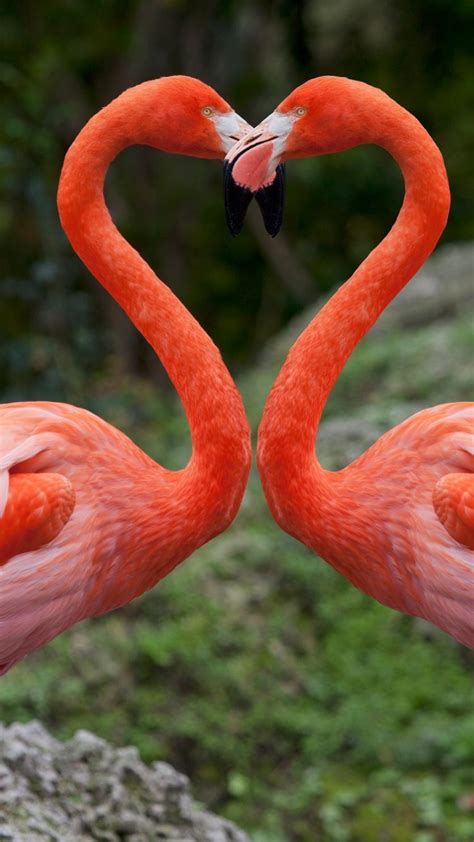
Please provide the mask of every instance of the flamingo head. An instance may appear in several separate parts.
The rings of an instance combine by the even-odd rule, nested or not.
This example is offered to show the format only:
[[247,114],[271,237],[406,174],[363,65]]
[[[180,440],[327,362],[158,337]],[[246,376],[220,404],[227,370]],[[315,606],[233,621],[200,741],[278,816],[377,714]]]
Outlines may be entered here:
[[[233,110],[229,104],[211,87],[197,79],[186,76],[162,77],[154,83],[156,92],[160,97],[160,109],[146,113],[146,118],[143,122],[144,142],[157,147],[163,151],[196,157],[224,159],[237,142],[253,131],[251,126]],[[237,189],[234,194],[232,190],[233,184],[225,177],[225,195],[227,222],[233,236],[240,231],[249,204],[254,195],[252,191]],[[274,196],[275,191],[282,191],[283,183],[279,167],[273,187],[260,190],[256,196],[268,231],[273,234],[274,222],[274,206],[278,203]]]
[[[156,81],[155,93],[159,100],[159,109],[153,109],[146,114],[145,130],[149,137],[149,144],[167,152],[205,158],[223,159],[227,153],[252,127],[232,109],[230,105],[211,87],[197,79],[186,76],[169,76]],[[150,98],[146,102],[150,108]]]
[[232,182],[234,194],[238,195],[238,191],[248,191],[257,198],[260,194],[275,201],[271,212],[276,224],[281,225],[283,206],[283,191],[277,188],[282,175],[282,163],[289,159],[325,154],[344,150],[363,142],[363,128],[360,111],[360,87],[373,92],[369,85],[338,77],[320,77],[308,81],[297,88],[265,119],[254,129],[247,133],[226,155],[225,167],[227,181]]

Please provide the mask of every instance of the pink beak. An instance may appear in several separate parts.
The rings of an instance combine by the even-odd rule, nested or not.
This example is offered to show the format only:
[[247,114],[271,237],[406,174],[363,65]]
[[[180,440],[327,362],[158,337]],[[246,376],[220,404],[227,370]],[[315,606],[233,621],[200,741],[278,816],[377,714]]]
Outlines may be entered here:
[[229,229],[234,236],[241,230],[250,201],[254,198],[259,205],[267,232],[273,237],[279,232],[282,223],[285,187],[284,168],[279,161],[281,142],[275,148],[275,141],[279,141],[279,134],[272,131],[269,124],[272,115],[257,127],[249,132],[235,144],[227,154],[224,164],[224,186],[226,217]]
[[233,178],[236,184],[249,190],[253,193],[272,184],[276,176],[276,169],[279,163],[275,159],[274,141],[277,140],[277,136],[269,131],[263,124],[246,134],[227,154],[226,159],[231,168]]

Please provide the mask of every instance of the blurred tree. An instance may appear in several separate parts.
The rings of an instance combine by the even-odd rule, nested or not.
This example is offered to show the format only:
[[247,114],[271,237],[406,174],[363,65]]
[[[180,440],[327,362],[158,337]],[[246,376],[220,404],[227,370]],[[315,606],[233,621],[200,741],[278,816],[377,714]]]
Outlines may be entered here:
[[[474,64],[471,52],[474,12],[465,0],[407,3],[341,0],[328,4],[307,0],[206,0],[198,4],[185,0],[102,0],[93,6],[83,0],[46,0],[41,5],[28,0],[20,5],[4,3],[1,13],[2,50],[0,123],[1,165],[0,230],[4,240],[0,327],[0,387],[13,397],[52,396],[79,400],[86,392],[83,373],[99,375],[101,370],[161,375],[159,365],[125,318],[73,256],[59,228],[55,208],[55,191],[64,152],[87,118],[120,91],[146,78],[173,73],[195,74],[215,86],[249,119],[256,122],[303,78],[324,73],[351,75],[382,87],[420,117],[442,147],[450,174],[454,199],[447,237],[452,239],[473,237],[469,204],[474,185],[469,149],[472,139]],[[380,152],[365,148],[321,161],[292,162],[288,169],[288,198],[284,232],[273,242],[264,235],[255,213],[237,243],[231,241],[223,223],[219,165],[169,157],[144,149],[126,151],[113,168],[106,188],[112,213],[123,231],[198,317],[234,366],[248,362],[267,337],[321,290],[343,280],[389,227],[401,197],[401,181],[395,166]]]
[[[329,840],[371,842],[469,842],[473,839],[472,786],[474,723],[472,712],[472,657],[426,627],[371,603],[273,526],[254,477],[238,523],[138,605],[77,629],[17,668],[1,684],[1,716],[10,720],[40,716],[65,733],[86,725],[118,742],[136,742],[149,759],[164,756],[195,776],[204,798],[256,831],[257,842]],[[444,151],[454,202],[445,238],[473,239],[474,5],[468,0],[207,0],[46,0],[0,1],[0,230],[3,262],[0,280],[0,390],[2,400],[61,399],[87,406],[114,422],[169,468],[182,466],[190,454],[184,424],[149,379],[165,381],[159,364],[114,304],[76,259],[62,233],[55,206],[56,187],[65,150],[88,118],[125,87],[162,74],[190,73],[214,85],[250,122],[257,123],[299,82],[323,73],[353,76],[383,88],[420,118]],[[342,281],[391,226],[402,195],[401,175],[383,151],[366,148],[327,158],[289,163],[285,229],[274,242],[265,235],[254,208],[237,243],[225,230],[219,163],[168,157],[144,148],[127,150],[114,165],[107,182],[108,202],[117,225],[213,335],[233,370],[250,364],[266,340],[319,293]],[[433,327],[401,326],[388,336],[373,334],[351,360],[328,406],[337,453],[353,446],[348,429],[366,436],[392,425],[421,404],[459,399],[472,379],[472,327],[454,308],[444,325],[438,309]],[[240,380],[250,417],[255,422],[280,361],[268,359]]]

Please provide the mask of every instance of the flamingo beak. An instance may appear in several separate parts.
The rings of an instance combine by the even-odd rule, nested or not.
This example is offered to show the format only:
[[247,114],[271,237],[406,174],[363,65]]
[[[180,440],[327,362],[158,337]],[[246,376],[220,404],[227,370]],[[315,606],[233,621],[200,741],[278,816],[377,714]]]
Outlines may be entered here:
[[229,153],[236,143],[246,136],[250,132],[254,129],[239,115],[234,111],[229,111],[223,113],[215,114],[212,118],[216,129],[222,143],[224,153]]
[[274,238],[282,226],[285,186],[285,176],[284,167],[281,162],[281,150],[280,135],[272,130],[272,116],[239,140],[227,154],[224,164],[224,195],[227,224],[232,235],[236,236],[241,230],[250,201],[255,198],[260,208],[266,230]]

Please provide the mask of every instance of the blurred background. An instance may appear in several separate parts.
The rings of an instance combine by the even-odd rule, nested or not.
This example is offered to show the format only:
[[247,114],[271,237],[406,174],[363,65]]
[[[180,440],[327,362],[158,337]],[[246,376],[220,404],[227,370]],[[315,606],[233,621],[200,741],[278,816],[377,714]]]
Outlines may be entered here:
[[[474,8],[468,0],[261,0],[155,0],[47,0],[2,4],[0,79],[0,227],[2,242],[0,293],[0,400],[60,399],[89,408],[119,427],[167,467],[183,467],[189,455],[189,436],[181,409],[158,361],[113,302],[76,259],[60,228],[54,196],[64,153],[88,117],[127,87],[156,76],[181,73],[197,76],[217,88],[248,121],[256,125],[296,84],[320,74],[348,75],[381,87],[419,117],[444,152],[453,195],[452,212],[437,258],[353,356],[328,403],[321,434],[321,455],[326,466],[340,468],[389,427],[423,406],[472,397],[472,328],[473,204]],[[268,513],[255,475],[240,514],[232,528],[198,552],[149,595],[120,612],[80,625],[17,667],[0,683],[0,719],[8,722],[38,717],[59,737],[85,726],[117,744],[136,743],[146,760],[164,759],[191,776],[199,799],[244,827],[257,842],[333,840],[443,842],[474,839],[474,727],[473,656],[439,631],[371,602],[275,526]],[[268,391],[289,346],[329,290],[343,281],[390,228],[402,199],[402,182],[397,167],[382,150],[366,147],[328,158],[289,163],[285,228],[275,241],[268,239],[255,212],[236,241],[224,225],[221,163],[165,156],[147,148],[130,148],[114,164],[107,181],[107,201],[121,230],[213,336],[241,389],[255,429]]]

